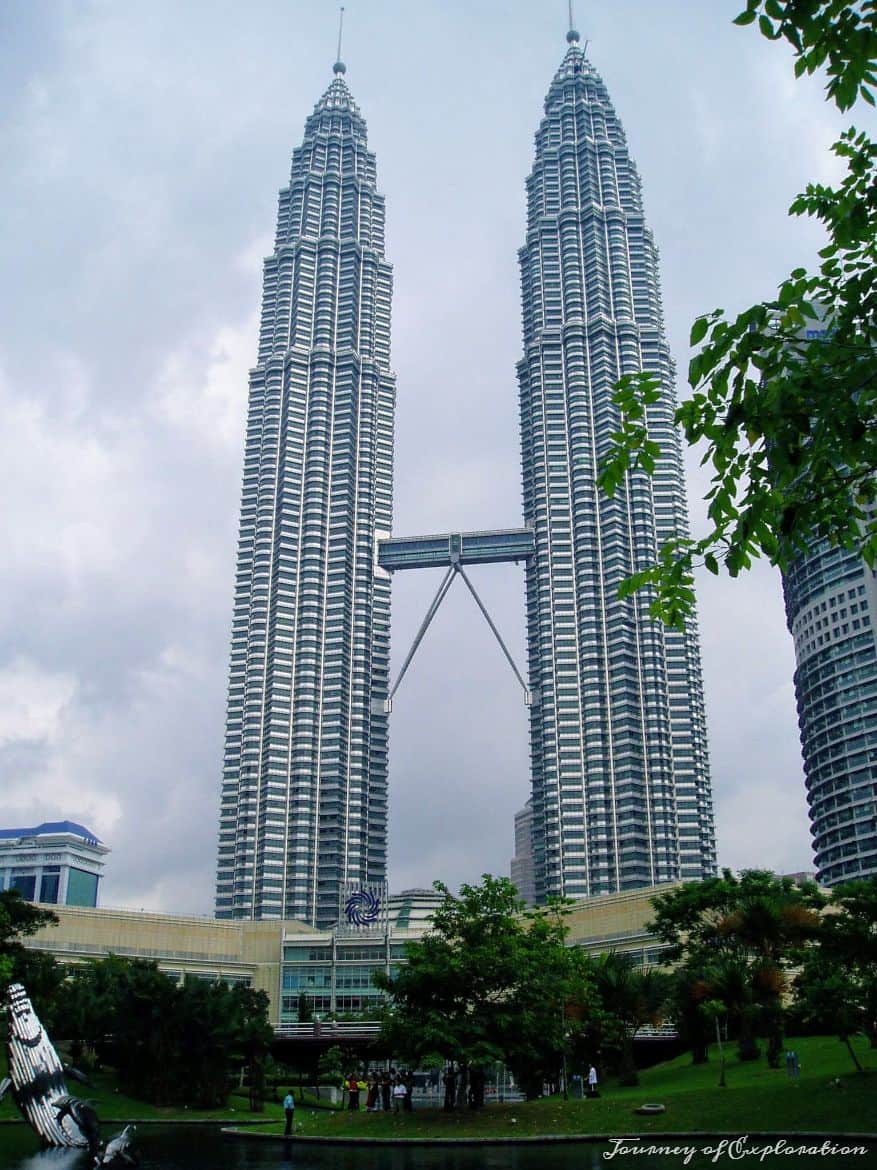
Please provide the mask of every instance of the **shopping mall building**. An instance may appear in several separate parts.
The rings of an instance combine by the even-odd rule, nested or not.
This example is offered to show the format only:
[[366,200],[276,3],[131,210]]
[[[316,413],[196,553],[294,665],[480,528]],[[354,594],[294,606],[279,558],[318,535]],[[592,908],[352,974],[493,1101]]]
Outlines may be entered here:
[[[425,934],[441,896],[432,890],[413,889],[385,898],[382,913],[373,921],[318,930],[294,920],[248,921],[176,916],[147,912],[61,905],[52,906],[59,921],[25,941],[27,946],[51,953],[61,964],[76,964],[111,954],[155,960],[161,970],[177,980],[185,976],[242,984],[266,991],[270,999],[269,1018],[276,1029],[296,1023],[304,994],[310,1015],[360,1015],[378,1006],[382,993],[372,984],[375,971],[390,972],[405,959],[405,945]],[[657,962],[661,948],[645,929],[652,913],[651,898],[669,885],[586,899],[574,904],[568,916],[568,942],[598,954],[612,949],[631,953],[641,965]]]

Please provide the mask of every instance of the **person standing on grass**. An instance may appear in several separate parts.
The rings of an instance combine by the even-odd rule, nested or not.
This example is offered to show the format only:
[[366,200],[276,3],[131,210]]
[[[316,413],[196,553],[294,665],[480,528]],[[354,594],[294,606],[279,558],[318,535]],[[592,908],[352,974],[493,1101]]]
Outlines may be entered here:
[[385,1069],[381,1075],[380,1087],[381,1093],[381,1099],[383,1111],[390,1111],[391,1107],[391,1096],[392,1082],[390,1072]]
[[359,1083],[355,1074],[351,1073],[347,1080],[347,1086],[349,1098],[348,1107],[349,1111],[359,1111]]
[[285,1115],[285,1126],[284,1137],[292,1136],[293,1125],[295,1105],[294,1098],[290,1088],[283,1101],[283,1107]]
[[368,1075],[367,1082],[368,1086],[366,1105],[367,1112],[372,1112],[379,1109],[378,1099],[380,1090],[379,1077],[373,1072]]
[[400,1113],[400,1106],[404,1105],[406,1094],[406,1087],[401,1075],[399,1075],[393,1087],[393,1091],[394,1113]]
[[445,1111],[453,1111],[455,1103],[456,1075],[454,1065],[450,1064],[446,1070],[443,1077],[444,1091],[445,1089],[443,1107]]
[[588,1098],[595,1098],[599,1096],[598,1087],[598,1078],[595,1066],[592,1064],[589,1069],[588,1076]]

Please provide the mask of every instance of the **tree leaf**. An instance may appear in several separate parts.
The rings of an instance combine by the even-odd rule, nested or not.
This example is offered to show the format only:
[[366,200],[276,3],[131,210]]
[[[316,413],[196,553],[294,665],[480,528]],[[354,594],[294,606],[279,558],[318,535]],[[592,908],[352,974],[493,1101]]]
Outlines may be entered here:
[[705,316],[701,316],[696,319],[691,328],[690,335],[690,345],[694,346],[700,343],[706,335],[709,327],[709,319]]

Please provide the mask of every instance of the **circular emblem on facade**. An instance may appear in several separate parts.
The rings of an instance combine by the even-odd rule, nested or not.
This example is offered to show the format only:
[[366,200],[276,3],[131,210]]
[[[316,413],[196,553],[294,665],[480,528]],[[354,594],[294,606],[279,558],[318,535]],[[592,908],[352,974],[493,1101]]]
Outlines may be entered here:
[[375,894],[363,889],[351,893],[345,904],[345,915],[349,924],[356,926],[369,926],[377,920],[381,906],[381,900]]

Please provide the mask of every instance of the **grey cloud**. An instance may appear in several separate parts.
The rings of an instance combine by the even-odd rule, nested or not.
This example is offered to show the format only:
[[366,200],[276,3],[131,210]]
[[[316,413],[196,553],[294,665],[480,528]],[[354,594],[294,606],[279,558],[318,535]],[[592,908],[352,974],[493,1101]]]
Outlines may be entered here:
[[[105,902],[202,912],[210,910],[247,368],[254,358],[260,270],[253,253],[270,246],[277,197],[308,112],[331,78],[335,14],[318,1],[258,0],[253,5],[15,1],[3,8],[0,148],[6,161],[7,214],[0,230],[0,387],[4,411],[2,520],[9,554],[0,592],[0,671],[19,656],[76,682],[58,737],[35,745],[23,737],[3,749],[0,821],[91,815],[111,846]],[[395,266],[394,361],[398,377],[395,528],[403,532],[518,524],[520,512],[515,364],[520,347],[516,251],[523,238],[525,181],[545,90],[564,50],[565,7],[487,0],[477,4],[348,0],[345,54],[351,87],[366,117],[388,206],[388,251]],[[819,235],[783,213],[792,196],[820,169],[834,123],[815,82],[792,88],[782,50],[730,25],[737,3],[668,5],[656,22],[652,0],[590,7],[578,17],[620,112],[643,178],[647,213],[662,252],[665,314],[681,373],[692,316],[722,303],[734,308],[770,292],[788,269],[813,257]],[[456,585],[399,693],[391,728],[391,879],[393,886],[464,881],[506,866],[512,847],[512,815],[528,794],[526,716],[515,682],[466,594]],[[790,683],[793,661],[776,578],[766,571],[732,584],[704,579],[699,598],[722,863],[737,865],[770,858],[793,870],[810,864],[802,777]],[[476,577],[519,663],[523,663],[523,580],[519,570],[505,568]],[[397,670],[437,581],[399,578],[394,588],[393,661]],[[704,477],[691,462],[693,525],[702,526]],[[751,817],[760,800],[770,816]]]

